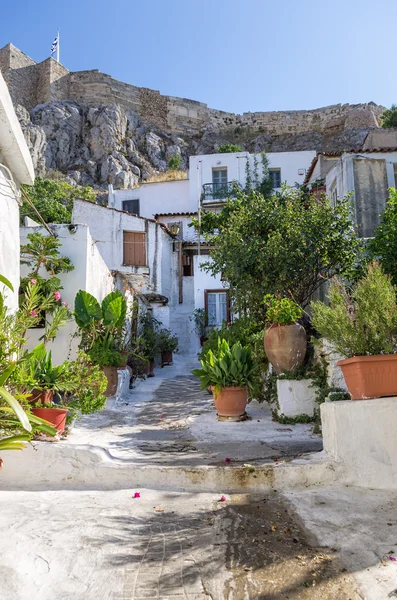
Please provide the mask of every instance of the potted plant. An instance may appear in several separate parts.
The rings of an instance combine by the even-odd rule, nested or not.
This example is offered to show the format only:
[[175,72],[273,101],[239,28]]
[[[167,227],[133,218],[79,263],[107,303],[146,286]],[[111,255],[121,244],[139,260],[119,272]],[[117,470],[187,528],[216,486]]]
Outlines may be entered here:
[[249,392],[253,393],[256,388],[258,379],[257,368],[254,362],[250,349],[243,346],[238,342],[230,346],[225,339],[218,338],[218,345],[215,351],[209,350],[200,362],[202,368],[193,370],[193,374],[201,379],[201,390],[212,388],[215,406],[218,414],[218,418],[227,420],[236,421],[244,419],[246,415],[245,411]]
[[178,338],[168,329],[164,328],[159,330],[158,338],[158,347],[161,354],[161,366],[171,365],[173,362],[173,352],[176,352],[178,349]]
[[65,377],[65,373],[67,362],[56,366],[52,365],[52,358],[51,351],[47,352],[43,343],[36,347],[21,363],[21,371],[19,375],[20,379],[26,379],[26,381],[34,381],[34,387],[31,393],[29,400],[34,405],[31,410],[33,414],[53,424],[56,429],[59,433],[63,432],[66,422],[67,408],[54,403],[54,393],[56,392],[73,389],[71,383]]
[[338,361],[337,365],[341,367],[348,390],[353,400],[358,400],[397,395],[397,321],[396,290],[391,281],[376,261],[369,265],[365,276],[350,290],[342,283],[335,280],[331,286],[329,294],[329,307],[321,302],[311,302],[312,322],[319,333],[331,343],[337,353],[347,358]]
[[302,310],[296,303],[289,299],[285,298],[279,299],[272,295],[268,294],[264,298],[264,303],[267,309],[266,314],[266,319],[269,325],[265,330],[264,337],[264,346],[266,354],[277,374],[293,371],[303,363],[306,355],[307,343],[305,328],[296,321],[304,314]]
[[202,347],[207,338],[207,326],[208,318],[207,311],[202,308],[198,308],[200,309],[195,309],[190,317],[190,321],[193,321],[195,326],[194,329],[200,340],[200,346]]
[[138,370],[142,370],[147,377],[154,377],[154,365],[155,357],[159,351],[159,340],[160,322],[152,316],[151,310],[147,310],[146,312],[140,315],[139,326],[139,334],[137,337],[137,345],[135,349],[135,354]]
[[125,321],[127,313],[127,306],[126,299],[120,291],[116,290],[107,295],[100,305],[95,297],[85,291],[81,290],[77,293],[75,300],[75,309],[74,314],[76,322],[80,329],[81,337],[80,349],[86,352],[94,362],[101,366],[108,380],[108,386],[105,394],[109,396],[114,395],[117,390],[118,378],[117,369],[121,367],[127,359],[120,354],[121,341],[125,333]]

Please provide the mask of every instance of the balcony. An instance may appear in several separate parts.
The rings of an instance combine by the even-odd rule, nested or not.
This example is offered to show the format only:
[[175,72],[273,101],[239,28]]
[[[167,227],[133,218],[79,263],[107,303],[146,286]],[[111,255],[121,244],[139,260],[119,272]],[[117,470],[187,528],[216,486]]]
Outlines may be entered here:
[[236,192],[240,189],[240,184],[236,181],[230,181],[232,182],[218,183],[207,183],[202,186],[203,190],[202,192],[201,199],[203,203],[209,203],[221,201],[225,200],[228,198],[233,198],[236,196]]

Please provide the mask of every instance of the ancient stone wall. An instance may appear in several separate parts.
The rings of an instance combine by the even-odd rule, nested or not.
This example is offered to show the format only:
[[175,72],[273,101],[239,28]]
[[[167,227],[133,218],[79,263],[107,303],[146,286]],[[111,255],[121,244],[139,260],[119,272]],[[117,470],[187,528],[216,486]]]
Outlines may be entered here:
[[0,66],[9,85],[12,98],[15,103],[23,104],[29,110],[36,105],[54,100],[69,100],[91,104],[119,104],[124,108],[134,110],[146,122],[157,126],[164,130],[183,136],[199,136],[204,130],[234,133],[252,133],[278,136],[312,131],[322,133],[337,134],[347,128],[356,129],[377,126],[379,116],[383,109],[374,103],[354,105],[340,104],[312,110],[246,113],[239,115],[212,109],[203,103],[187,99],[161,95],[158,91],[138,87],[121,82],[96,70],[71,72],[51,58],[37,64],[11,44],[0,50]]

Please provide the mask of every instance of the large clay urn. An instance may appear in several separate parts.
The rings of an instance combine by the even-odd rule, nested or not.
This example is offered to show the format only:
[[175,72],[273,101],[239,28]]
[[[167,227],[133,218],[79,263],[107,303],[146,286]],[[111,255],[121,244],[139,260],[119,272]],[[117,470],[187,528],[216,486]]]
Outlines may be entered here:
[[293,371],[298,367],[303,364],[305,357],[307,345],[306,333],[304,328],[298,322],[290,325],[286,325],[272,324],[269,328],[265,330],[264,339],[264,346],[266,354],[269,360],[277,374]]

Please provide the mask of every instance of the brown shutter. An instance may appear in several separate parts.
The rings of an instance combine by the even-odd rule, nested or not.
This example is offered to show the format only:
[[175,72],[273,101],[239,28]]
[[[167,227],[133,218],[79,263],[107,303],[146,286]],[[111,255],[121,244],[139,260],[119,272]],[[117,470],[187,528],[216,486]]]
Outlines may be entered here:
[[146,266],[146,234],[143,232],[135,232],[123,231],[123,264],[130,266]]

